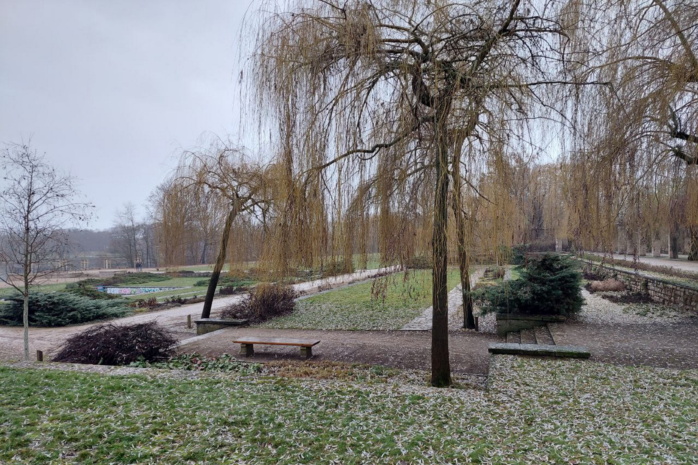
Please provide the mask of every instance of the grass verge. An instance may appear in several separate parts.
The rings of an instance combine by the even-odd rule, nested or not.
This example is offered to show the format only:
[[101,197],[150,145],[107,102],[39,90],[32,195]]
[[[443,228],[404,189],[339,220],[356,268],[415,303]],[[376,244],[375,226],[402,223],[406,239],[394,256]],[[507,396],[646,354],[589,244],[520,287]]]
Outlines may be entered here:
[[489,391],[436,389],[390,384],[364,384],[269,377],[202,376],[194,379],[169,376],[116,376],[43,370],[0,368],[0,462],[33,463],[238,463],[261,464],[330,463],[354,464],[365,463],[491,463],[496,464],[585,463],[692,463],[696,456],[698,372],[610,366],[586,361],[535,360],[498,355],[493,363]]
[[[398,329],[421,314],[423,310],[431,305],[431,270],[418,270],[394,274],[376,279],[370,282],[354,285],[323,293],[297,301],[295,310],[292,314],[270,320],[261,326],[270,328],[338,330],[391,330]],[[459,283],[459,272],[453,269],[448,272],[448,288],[451,289]]]

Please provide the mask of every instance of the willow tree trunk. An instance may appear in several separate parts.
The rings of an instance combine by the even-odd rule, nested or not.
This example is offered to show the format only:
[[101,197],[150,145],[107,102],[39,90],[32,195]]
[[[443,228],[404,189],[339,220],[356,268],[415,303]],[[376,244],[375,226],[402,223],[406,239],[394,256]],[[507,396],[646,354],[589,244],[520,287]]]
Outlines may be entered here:
[[443,126],[444,119],[438,118],[435,124],[436,144],[435,169],[436,178],[432,246],[433,259],[432,322],[431,384],[438,387],[451,385],[448,336],[448,306],[447,273],[447,215],[448,207],[447,202],[449,178],[447,153],[448,149],[446,130]]
[[238,210],[234,207],[227,216],[222,236],[218,256],[209,283],[201,316],[201,318],[210,318],[211,309],[213,300],[219,279],[220,274],[225,263],[227,251],[227,246],[233,221],[236,218]]
[[469,267],[469,258],[467,252],[466,229],[466,222],[462,207],[462,180],[460,172],[461,155],[463,146],[465,139],[471,135],[479,118],[479,114],[476,109],[480,107],[481,101],[477,98],[473,103],[474,109],[469,117],[468,124],[463,128],[457,136],[453,154],[452,165],[453,189],[453,203],[452,207],[456,224],[458,255],[463,308],[463,327],[467,329],[475,329],[476,327],[473,312],[473,302],[471,294]]
[[466,245],[466,241],[465,218],[462,210],[461,185],[460,175],[454,171],[453,207],[454,215],[456,224],[458,256],[463,307],[463,327],[469,329],[474,329],[476,328],[473,312],[473,303],[471,293],[468,257]]
[[691,243],[688,259],[690,261],[698,261],[698,226],[689,228]]
[[679,244],[678,227],[673,224],[670,231],[669,240],[669,259],[679,259]]

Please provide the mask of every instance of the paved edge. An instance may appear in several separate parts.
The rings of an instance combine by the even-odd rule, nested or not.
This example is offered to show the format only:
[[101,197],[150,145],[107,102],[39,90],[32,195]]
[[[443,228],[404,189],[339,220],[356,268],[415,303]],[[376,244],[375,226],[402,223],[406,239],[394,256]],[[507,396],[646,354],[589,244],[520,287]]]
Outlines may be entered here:
[[497,354],[524,355],[543,356],[549,356],[569,358],[589,358],[591,354],[587,348],[579,346],[566,346],[550,345],[528,344],[504,343],[489,344],[488,353]]

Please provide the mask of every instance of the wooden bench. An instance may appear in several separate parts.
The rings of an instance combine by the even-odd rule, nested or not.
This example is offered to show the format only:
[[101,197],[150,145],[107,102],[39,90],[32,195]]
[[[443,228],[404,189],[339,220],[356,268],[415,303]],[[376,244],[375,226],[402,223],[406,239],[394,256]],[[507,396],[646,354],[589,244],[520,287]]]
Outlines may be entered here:
[[232,342],[241,344],[240,356],[250,356],[254,354],[254,344],[273,345],[298,346],[301,352],[301,356],[305,358],[310,358],[312,355],[312,347],[316,345],[321,341],[317,340],[311,340],[284,338],[260,337],[249,336],[236,339]]

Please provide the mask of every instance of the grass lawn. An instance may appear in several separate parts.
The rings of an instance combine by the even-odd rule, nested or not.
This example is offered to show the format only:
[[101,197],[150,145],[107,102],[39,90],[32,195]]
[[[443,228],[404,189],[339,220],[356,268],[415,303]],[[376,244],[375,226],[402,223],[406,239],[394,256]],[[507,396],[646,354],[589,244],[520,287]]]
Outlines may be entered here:
[[[317,329],[332,330],[383,330],[398,329],[421,314],[423,310],[431,305],[431,270],[418,270],[395,274],[368,282],[331,291],[298,301],[293,314],[273,319],[262,326],[272,328]],[[451,289],[459,283],[459,272],[453,268],[448,275],[448,288]]]
[[150,375],[118,376],[0,367],[0,462],[81,464],[134,463],[358,464],[475,463],[510,464],[568,463],[587,464],[695,463],[698,409],[695,400],[698,395],[698,372],[610,366],[588,361],[535,360],[498,355],[490,373],[490,391],[429,388],[388,382],[365,384],[259,376],[213,375],[194,379]]
[[511,280],[515,280],[520,279],[521,276],[521,272],[513,267],[511,267],[510,270],[510,278]]

